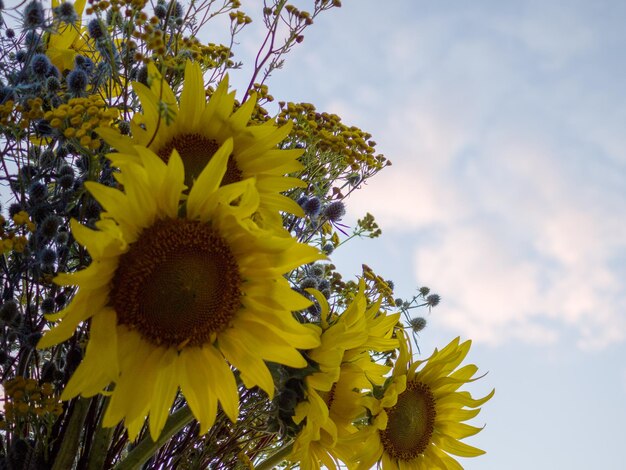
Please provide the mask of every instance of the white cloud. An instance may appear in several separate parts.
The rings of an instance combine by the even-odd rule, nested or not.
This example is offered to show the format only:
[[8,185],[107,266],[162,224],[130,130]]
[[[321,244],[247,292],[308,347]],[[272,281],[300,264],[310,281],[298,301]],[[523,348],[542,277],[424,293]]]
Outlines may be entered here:
[[[405,232],[429,230],[429,239],[414,247],[416,279],[425,280],[445,297],[437,317],[450,329],[496,345],[509,340],[548,344],[574,332],[580,349],[598,349],[626,340],[626,291],[623,284],[626,255],[626,203],[624,159],[626,144],[619,130],[626,124],[623,102],[616,93],[620,84],[580,96],[586,84],[583,76],[557,73],[557,68],[576,67],[578,58],[593,54],[601,42],[591,34],[595,25],[569,12],[553,24],[554,11],[547,11],[544,19],[534,11],[517,24],[503,16],[490,18],[489,32],[498,31],[500,42],[482,32],[462,33],[464,41],[454,41],[427,26],[441,23],[441,18],[423,22],[412,42],[437,53],[418,58],[399,74],[403,106],[392,93],[386,110],[376,114],[367,104],[380,101],[367,99],[351,114],[369,116],[382,149],[394,163],[348,202],[354,213],[373,212],[383,228]],[[409,58],[410,30],[399,27],[387,47],[392,58]],[[509,57],[512,39],[525,47],[514,49],[520,57]],[[547,62],[527,62],[538,54]],[[448,26],[459,21],[453,14]],[[413,77],[415,86],[406,86]],[[542,80],[533,82],[539,72]]]
[[[416,235],[420,244],[404,249],[414,251],[416,278],[436,289],[444,298],[436,317],[453,331],[495,344],[512,340],[550,345],[574,334],[581,349],[599,349],[626,340],[626,224],[620,214],[626,213],[626,141],[623,136],[626,115],[620,79],[623,70],[609,52],[623,49],[616,38],[618,20],[581,1],[569,8],[531,0],[520,3],[499,2],[451,8],[434,3],[415,15],[416,4],[403,2],[392,16],[373,17],[376,5],[342,7],[343,21],[316,24],[316,44],[325,48],[291,58],[303,78],[302,84],[322,96],[314,101],[318,108],[339,114],[348,125],[353,124],[373,133],[379,150],[394,162],[349,199],[347,208],[354,214],[373,213],[384,230]],[[372,24],[366,38],[360,27]],[[338,42],[344,52],[335,54]],[[373,30],[377,41],[369,40]]]
[[[599,349],[626,339],[626,320],[623,314],[625,306],[623,288],[617,274],[608,269],[605,263],[592,261],[594,252],[584,252],[570,265],[569,251],[562,263],[557,253],[550,257],[534,258],[520,246],[518,241],[501,237],[502,227],[482,223],[463,226],[453,224],[440,231],[437,244],[415,247],[416,278],[426,279],[444,295],[444,301],[438,311],[438,321],[454,331],[458,331],[483,342],[497,345],[514,339],[525,342],[549,344],[558,340],[564,327],[577,331],[579,347],[583,349]],[[584,245],[572,245],[572,251],[584,250]],[[566,233],[560,240],[567,244],[572,242]]]
[[566,8],[558,2],[546,2],[539,0],[525,1],[526,14],[518,14],[499,18],[492,23],[493,27],[499,29],[502,34],[518,40],[529,50],[538,56],[541,61],[540,65],[554,69],[565,64],[574,57],[589,50],[597,44],[597,31],[593,30],[589,23],[588,18],[581,14],[581,8]]

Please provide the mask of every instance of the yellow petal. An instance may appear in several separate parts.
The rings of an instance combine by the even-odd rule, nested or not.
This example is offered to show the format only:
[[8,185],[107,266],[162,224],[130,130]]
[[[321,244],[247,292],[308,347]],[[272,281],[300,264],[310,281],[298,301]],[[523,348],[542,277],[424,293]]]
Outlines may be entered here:
[[153,397],[150,403],[149,416],[149,429],[152,440],[156,442],[168,418],[170,409],[178,389],[178,379],[177,368],[179,367],[178,360],[178,353],[172,348],[168,348],[162,357],[158,368]]
[[239,339],[235,329],[225,331],[220,335],[218,345],[220,350],[229,362],[240,371],[242,379],[247,388],[251,388],[257,385],[267,393],[271,400],[274,395],[274,383],[271,375],[265,363]]
[[182,350],[180,354],[179,362],[181,366],[179,370],[179,378],[181,389],[192,412],[200,424],[200,434],[205,434],[214,423],[217,411],[217,398],[212,389],[211,377],[208,373],[206,367],[197,367],[204,359],[202,352],[199,347],[189,347]]
[[209,198],[211,198],[220,186],[223,177],[226,171],[227,162],[231,152],[233,143],[232,139],[228,139],[213,156],[204,168],[191,189],[187,202],[187,216],[191,219],[198,219],[202,217],[203,213],[203,209]]
[[474,457],[485,454],[485,451],[459,441],[458,440],[443,434],[433,434],[433,442],[443,450],[454,455],[465,457]]
[[204,365],[211,378],[210,384],[214,389],[224,411],[232,422],[236,423],[238,417],[239,409],[238,391],[235,379],[233,373],[222,355],[211,345],[207,345],[201,349],[205,359]]
[[184,111],[180,113],[179,120],[180,118],[182,128],[189,129],[195,129],[199,122],[204,108],[206,105],[206,100],[204,88],[204,81],[199,64],[195,62],[187,61],[185,68],[185,80],[183,90],[181,94],[180,105],[180,109]]

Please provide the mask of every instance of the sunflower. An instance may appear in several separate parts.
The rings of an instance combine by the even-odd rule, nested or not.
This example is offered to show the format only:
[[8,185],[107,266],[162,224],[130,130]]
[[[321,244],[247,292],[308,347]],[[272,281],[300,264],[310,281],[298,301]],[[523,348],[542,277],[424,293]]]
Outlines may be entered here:
[[278,211],[285,211],[299,216],[303,215],[301,207],[293,200],[279,193],[297,187],[303,187],[306,183],[296,178],[283,175],[301,170],[304,166],[296,159],[303,153],[300,149],[280,150],[276,145],[286,138],[291,129],[291,123],[277,128],[273,122],[257,125],[248,125],[256,103],[254,95],[233,113],[235,92],[228,93],[228,77],[223,79],[207,103],[202,72],[198,63],[186,61],[184,83],[179,104],[173,91],[161,76],[153,62],[148,65],[148,80],[150,87],[134,81],[133,87],[141,102],[144,113],[135,115],[131,123],[132,137],[126,136],[111,128],[97,129],[100,135],[109,145],[123,153],[112,155],[113,164],[127,159],[136,160],[133,149],[136,144],[148,147],[167,162],[173,149],[177,150],[184,163],[185,171],[185,182],[190,188],[223,143],[229,138],[233,138],[233,149],[228,161],[227,170],[220,184],[224,185],[253,177],[261,198],[257,220],[271,219],[271,224],[283,225]]
[[354,465],[354,453],[345,438],[358,430],[352,423],[367,411],[362,390],[371,390],[373,385],[382,385],[390,368],[372,361],[369,351],[391,350],[398,347],[398,340],[391,337],[400,314],[387,315],[380,312],[380,300],[367,307],[364,282],[360,282],[358,293],[344,312],[331,318],[327,301],[318,291],[309,290],[316,298],[321,308],[322,333],[320,346],[307,352],[309,359],[314,362],[319,370],[306,378],[306,399],[297,405],[293,419],[296,424],[305,422],[295,440],[290,460],[298,461],[301,469],[319,469],[322,462],[327,468],[335,469],[337,460]]
[[411,363],[406,341],[402,342],[401,353],[395,366],[391,382],[382,399],[371,401],[372,424],[357,433],[353,442],[360,442],[359,470],[369,469],[376,463],[385,470],[411,469],[422,470],[431,468],[448,469],[462,469],[461,465],[451,456],[473,457],[484,454],[484,451],[464,443],[459,440],[478,433],[482,429],[463,423],[480,413],[479,407],[490,399],[495,391],[480,399],[473,399],[469,392],[457,391],[463,384],[477,380],[473,378],[478,368],[472,364],[456,369],[466,356],[471,346],[470,340],[462,343],[456,338],[440,351],[436,350],[428,359]]
[[284,234],[262,230],[250,218],[258,208],[259,197],[252,178],[221,187],[218,183],[227,170],[227,160],[232,151],[232,140],[227,139],[202,171],[184,201],[180,202],[185,189],[183,162],[175,149],[166,163],[147,148],[134,147],[140,165],[124,159],[118,179],[124,191],[88,181],[85,186],[105,210],[94,230],[72,221],[73,237],[90,252],[92,263],[84,270],[55,277],[57,285],[78,287],[78,292],[68,307],[48,320],[62,320],[45,334],[37,346],[44,349],[68,339],[80,323],[90,319],[90,334],[84,358],[62,394],[64,401],[78,395],[93,396],[115,383],[103,421],[104,426],[113,426],[123,419],[131,439],[135,439],[149,414],[149,430],[154,441],[159,436],[179,387],[204,434],[214,422],[218,403],[233,422],[238,416],[238,390],[231,366],[237,369],[245,387],[258,386],[272,398],[275,384],[264,360],[299,368],[308,365],[298,349],[306,350],[320,345],[319,327],[301,325],[291,313],[309,306],[311,302],[291,289],[283,274],[322,257],[315,248],[298,242]]

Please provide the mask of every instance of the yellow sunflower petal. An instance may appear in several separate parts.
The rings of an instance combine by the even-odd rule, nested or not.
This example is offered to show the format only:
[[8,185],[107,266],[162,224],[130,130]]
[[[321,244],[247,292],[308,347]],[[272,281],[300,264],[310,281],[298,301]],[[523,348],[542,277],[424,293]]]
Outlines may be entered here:
[[198,365],[204,361],[205,357],[199,347],[185,348],[180,354],[179,362],[180,366],[179,378],[181,389],[185,397],[190,408],[200,424],[200,435],[205,434],[214,423],[217,410],[217,397],[214,393],[211,382],[211,376],[208,372],[206,367],[198,367]]
[[105,290],[96,290],[98,291],[87,292],[76,296],[73,302],[57,315],[62,315],[62,321],[47,331],[39,341],[37,347],[41,349],[46,348],[64,341],[72,336],[78,324],[89,318],[105,306],[107,299],[107,294]]
[[115,325],[116,321],[115,314],[111,309],[105,309],[93,317],[91,328],[91,339],[87,349],[85,357],[63,390],[62,400],[70,399],[81,394],[86,397],[92,396],[102,391],[112,380],[116,379],[118,374],[117,361],[111,359],[116,357],[117,351],[117,337],[115,333]]
[[219,349],[225,356],[227,360],[241,372],[241,376],[246,387],[250,388],[257,385],[268,394],[269,398],[273,398],[274,392],[274,383],[271,375],[265,364],[256,353],[250,350],[247,345],[241,341],[234,331],[227,330],[219,339]]
[[463,470],[463,467],[453,458],[441,450],[434,446],[430,446],[428,451],[426,455],[429,460],[435,463],[438,467],[443,469],[458,470]]
[[164,426],[169,415],[169,411],[176,395],[178,388],[178,383],[176,370],[179,366],[178,361],[178,355],[176,351],[172,349],[167,349],[162,357],[157,371],[157,375],[154,387],[154,393],[150,403],[149,414],[149,429],[152,440],[156,441]]
[[[112,260],[96,260],[87,268],[83,270],[70,273],[59,273],[54,279],[54,283],[60,286],[67,286],[74,285],[88,289],[96,289],[108,285],[117,267],[116,260]],[[54,317],[49,316],[50,320]]]
[[193,219],[202,217],[202,210],[208,200],[215,192],[219,186],[226,171],[226,166],[229,156],[232,151],[232,140],[228,139],[213,156],[201,173],[191,190],[187,202],[187,213],[189,218]]
[[195,128],[199,123],[204,105],[205,100],[204,81],[200,67],[197,63],[188,61],[185,67],[185,81],[180,100],[180,109],[185,110],[180,115],[181,121],[180,125],[184,128],[191,129]]
[[439,420],[437,425],[439,430],[444,434],[449,436],[454,439],[463,439],[474,435],[481,431],[483,428],[473,426],[462,423],[451,421],[443,421]]
[[[105,230],[94,230],[84,226],[74,219],[71,219],[70,223],[72,234],[79,243],[86,247],[93,258],[97,259],[101,259],[106,256],[118,256],[126,249],[127,244],[123,238],[122,232],[116,226],[108,225]],[[99,227],[104,227],[101,223]]]
[[254,329],[254,333],[245,331],[243,328],[240,333],[241,339],[267,361],[278,362],[294,368],[302,368],[308,365],[301,353],[296,350],[287,338],[282,338],[280,332],[273,330],[265,324],[259,323],[250,324]]
[[159,109],[159,104],[161,101],[158,96],[153,93],[152,90],[143,84],[138,82],[133,82],[133,89],[138,96],[142,104],[143,110],[144,111],[142,117],[146,128],[156,130],[157,126],[161,124],[161,113]]
[[433,439],[437,446],[443,450],[454,455],[465,457],[474,457],[485,454],[485,451],[461,442],[456,439],[444,434],[436,434]]
[[257,97],[255,93],[251,93],[248,99],[236,112],[232,114],[231,119],[231,123],[234,128],[239,130],[244,129],[250,120],[255,107],[257,101]]
[[224,357],[212,345],[208,345],[200,349],[206,359],[204,363],[208,373],[213,377],[210,382],[215,389],[215,392],[225,413],[233,423],[237,422],[239,410],[238,390],[234,376],[231,370],[225,361]]
[[156,67],[155,62],[150,62],[148,65],[148,81],[150,88],[154,95],[167,104],[178,109],[175,95],[164,78],[162,76]]

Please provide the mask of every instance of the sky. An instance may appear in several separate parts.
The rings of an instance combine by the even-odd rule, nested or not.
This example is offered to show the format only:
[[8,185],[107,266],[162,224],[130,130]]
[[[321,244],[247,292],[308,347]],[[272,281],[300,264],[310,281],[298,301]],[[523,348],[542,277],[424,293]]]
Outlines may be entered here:
[[[442,303],[427,315],[428,327],[420,333],[419,346],[426,355],[457,336],[474,341],[468,359],[488,375],[468,388],[480,396],[495,386],[496,394],[473,423],[486,429],[466,441],[488,452],[477,459],[458,459],[467,470],[590,469],[620,470],[626,467],[622,446],[626,439],[626,164],[626,61],[622,60],[626,45],[626,1],[500,1],[344,0],[343,7],[318,18],[284,65],[269,81],[270,91],[280,100],[312,102],[320,110],[339,114],[345,123],[367,130],[393,164],[348,199],[348,224],[371,211],[383,229],[381,238],[353,241],[333,254],[333,261],[347,278],[359,273],[363,262],[395,284],[397,296],[409,298],[424,284],[442,296]],[[311,2],[296,2],[305,9]]]

